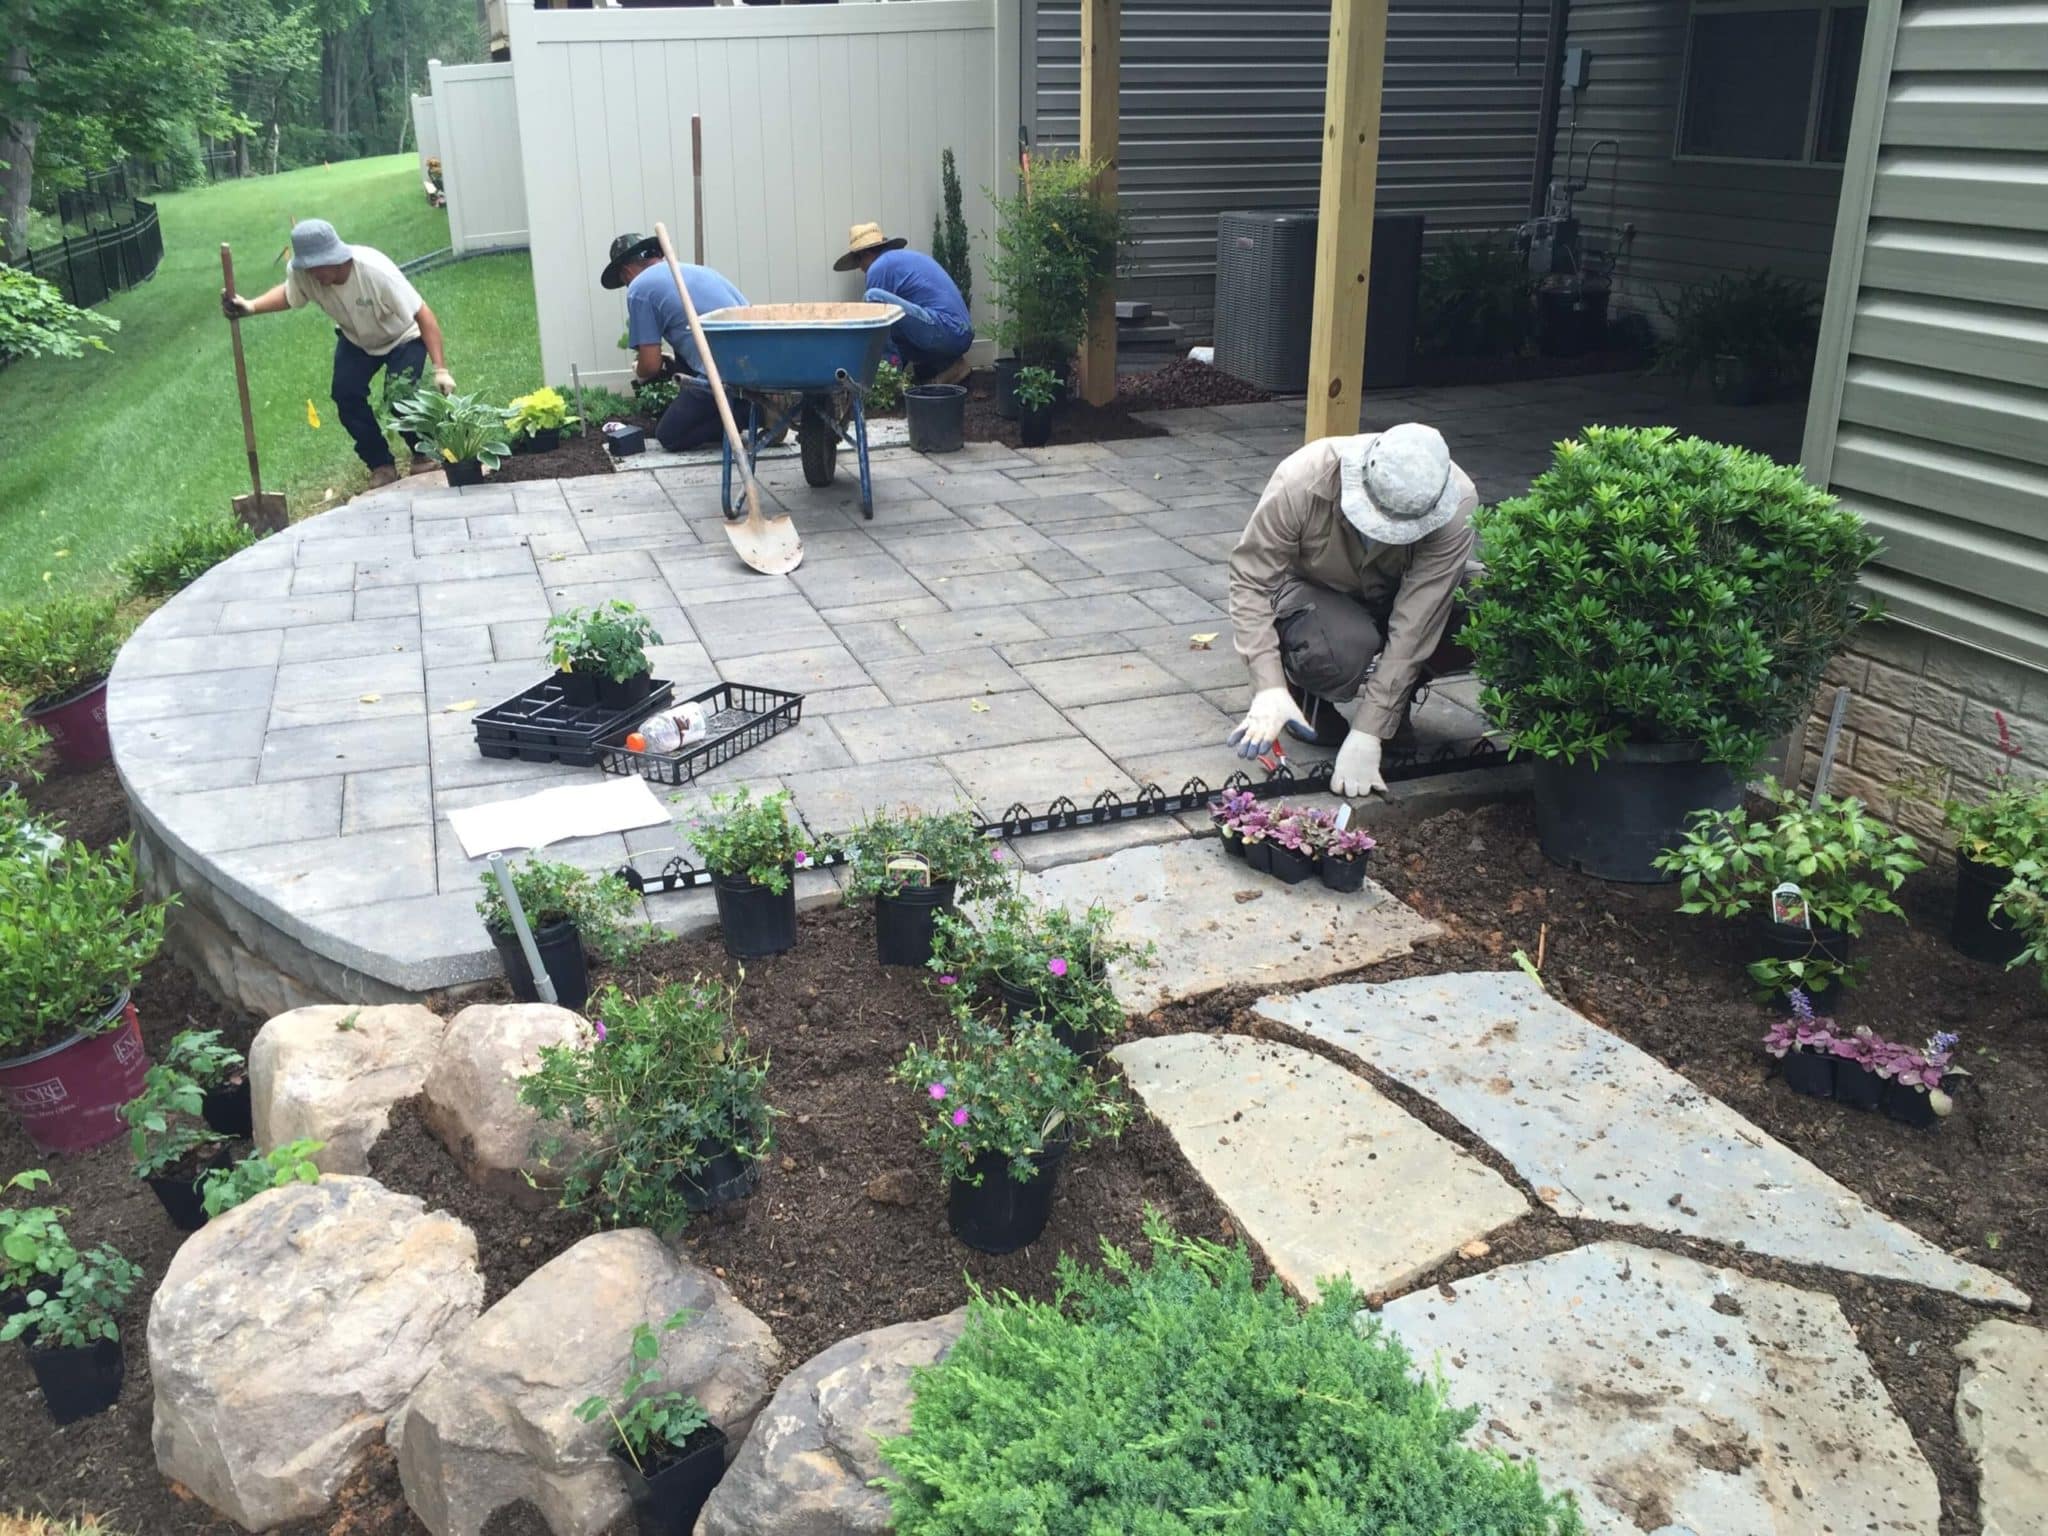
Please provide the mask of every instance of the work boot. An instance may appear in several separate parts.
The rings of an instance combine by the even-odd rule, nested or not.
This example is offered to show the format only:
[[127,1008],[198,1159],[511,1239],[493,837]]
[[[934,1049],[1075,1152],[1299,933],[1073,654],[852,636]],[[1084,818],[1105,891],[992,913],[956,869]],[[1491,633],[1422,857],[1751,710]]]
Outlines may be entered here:
[[443,468],[443,464],[429,456],[415,453],[411,458],[407,474],[415,476],[437,472]]
[[937,385],[950,385],[962,383],[971,375],[972,369],[964,355],[955,359],[935,375],[931,382]]
[[367,488],[373,490],[394,484],[400,478],[395,464],[388,463],[371,469]]
[[1351,729],[1349,723],[1332,702],[1289,681],[1287,686],[1294,701],[1311,726],[1307,731],[1293,721],[1287,722],[1285,729],[1294,738],[1320,747],[1335,748],[1341,745]]

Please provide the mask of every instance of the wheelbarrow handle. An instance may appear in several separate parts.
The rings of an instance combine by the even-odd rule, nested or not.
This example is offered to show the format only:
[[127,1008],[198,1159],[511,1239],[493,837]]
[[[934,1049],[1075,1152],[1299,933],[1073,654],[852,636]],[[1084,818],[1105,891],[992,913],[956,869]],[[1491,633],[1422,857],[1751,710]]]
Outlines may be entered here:
[[730,449],[740,468],[750,524],[763,522],[754,475],[713,355],[696,308],[687,288],[668,232],[664,223],[656,222],[655,229],[660,248],[681,300]]

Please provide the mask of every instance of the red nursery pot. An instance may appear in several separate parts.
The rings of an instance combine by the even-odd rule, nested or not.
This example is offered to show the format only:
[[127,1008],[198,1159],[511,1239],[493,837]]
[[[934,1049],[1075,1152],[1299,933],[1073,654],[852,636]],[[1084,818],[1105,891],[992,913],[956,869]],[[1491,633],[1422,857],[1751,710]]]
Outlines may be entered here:
[[102,679],[85,688],[51,702],[40,702],[24,712],[24,719],[49,733],[60,761],[70,767],[88,767],[109,761],[112,755],[106,716],[106,679]]
[[102,1018],[121,1017],[116,1027],[92,1034],[80,1032],[31,1055],[0,1061],[0,1102],[22,1127],[40,1152],[59,1154],[81,1152],[118,1138],[126,1129],[118,1109],[142,1091],[148,1063],[134,1008],[126,992]]

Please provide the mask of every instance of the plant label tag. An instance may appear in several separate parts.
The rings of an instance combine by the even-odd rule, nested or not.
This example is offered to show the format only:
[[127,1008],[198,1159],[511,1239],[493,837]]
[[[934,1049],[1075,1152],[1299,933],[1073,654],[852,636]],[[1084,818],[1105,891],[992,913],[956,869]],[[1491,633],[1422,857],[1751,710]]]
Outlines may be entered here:
[[1343,831],[1348,829],[1354,808],[1348,801],[1338,809],[1335,816],[1334,825],[1336,830]]
[[1779,925],[1811,929],[1811,922],[1806,899],[1798,884],[1788,881],[1777,886],[1771,893],[1771,914],[1773,922]]

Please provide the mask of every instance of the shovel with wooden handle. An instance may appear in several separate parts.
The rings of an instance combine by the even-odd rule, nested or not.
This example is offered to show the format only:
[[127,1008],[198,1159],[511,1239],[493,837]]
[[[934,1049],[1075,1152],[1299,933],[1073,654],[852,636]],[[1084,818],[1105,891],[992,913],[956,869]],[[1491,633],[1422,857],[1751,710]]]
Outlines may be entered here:
[[745,565],[765,574],[786,574],[802,563],[803,551],[800,536],[787,514],[771,519],[763,516],[749,459],[696,308],[690,296],[666,227],[657,221],[654,231],[681,300],[731,452],[742,477],[747,514],[746,519],[725,521],[727,536]]
[[[239,318],[229,317],[235,371],[252,489],[250,495],[233,497],[232,514],[253,532],[260,535],[278,532],[287,527],[289,520],[284,494],[276,492],[265,493],[262,488],[244,352],[239,331]],[[220,250],[225,290],[231,295],[236,291],[230,246],[223,241]]]

